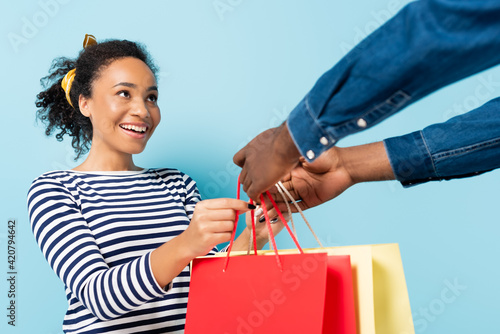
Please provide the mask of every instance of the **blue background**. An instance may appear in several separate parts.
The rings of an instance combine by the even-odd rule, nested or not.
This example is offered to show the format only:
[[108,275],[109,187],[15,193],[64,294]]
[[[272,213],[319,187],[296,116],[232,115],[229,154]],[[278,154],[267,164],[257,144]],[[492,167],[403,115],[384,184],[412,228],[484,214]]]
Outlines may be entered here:
[[[99,39],[115,38],[135,40],[145,43],[161,69],[159,81],[162,122],[144,152],[135,158],[137,164],[147,167],[176,167],[195,179],[204,198],[234,197],[238,169],[232,165],[232,155],[262,130],[278,125],[309,90],[318,78],[369,32],[378,27],[405,4],[405,0],[301,1],[228,0],[170,1],[75,1],[68,0],[6,1],[0,1],[1,71],[2,155],[0,189],[0,265],[2,272],[0,283],[0,333],[60,333],[66,302],[62,284],[46,263],[32,236],[26,210],[26,192],[32,180],[45,171],[71,168],[77,165],[68,139],[61,143],[44,135],[44,126],[35,122],[35,96],[41,89],[39,79],[46,75],[52,59],[58,56],[75,57],[80,50],[85,33],[92,33]],[[498,256],[500,252],[498,207],[499,171],[494,171],[474,178],[425,184],[405,190],[397,181],[356,185],[333,201],[308,211],[307,215],[326,246],[397,242],[400,246],[417,333],[499,333],[500,294]],[[442,89],[374,128],[341,141],[339,146],[361,144],[407,133],[472,109],[500,94],[500,71],[497,67]],[[7,326],[7,220],[17,219],[17,327]],[[316,247],[315,242],[303,224],[298,228],[303,247]],[[279,248],[292,248],[292,243],[284,233],[278,237]],[[449,284],[459,284],[462,289],[451,294],[446,290]]]

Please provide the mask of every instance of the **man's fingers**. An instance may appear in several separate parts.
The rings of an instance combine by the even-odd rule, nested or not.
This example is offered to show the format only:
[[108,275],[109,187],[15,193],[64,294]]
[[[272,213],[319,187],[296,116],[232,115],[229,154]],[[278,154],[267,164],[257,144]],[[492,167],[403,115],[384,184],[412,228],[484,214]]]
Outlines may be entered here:
[[[273,197],[276,201],[277,202],[287,202],[291,203],[291,201],[288,195],[285,191],[282,191],[283,195],[281,194],[277,188],[278,187],[274,187],[273,192],[272,190]],[[297,201],[301,200],[301,199],[296,190],[294,189],[293,184],[291,181],[284,181],[286,182],[282,182],[282,183],[285,188],[295,201]]]
[[233,162],[240,167],[244,167],[243,166],[245,162],[245,153],[246,147],[244,147],[236,153],[233,157]]
[[247,168],[243,167],[240,173],[239,178],[239,179],[244,191],[246,192],[246,189],[248,189],[249,184],[247,184]]
[[282,183],[285,189],[287,189],[290,193],[290,191],[294,191],[294,189],[293,182],[290,180],[286,180],[288,181],[283,181]]
[[260,201],[260,196],[262,192],[257,192],[256,189],[257,189],[255,183],[251,183],[245,192],[247,193],[248,197],[253,199],[255,202],[260,204],[261,200]]

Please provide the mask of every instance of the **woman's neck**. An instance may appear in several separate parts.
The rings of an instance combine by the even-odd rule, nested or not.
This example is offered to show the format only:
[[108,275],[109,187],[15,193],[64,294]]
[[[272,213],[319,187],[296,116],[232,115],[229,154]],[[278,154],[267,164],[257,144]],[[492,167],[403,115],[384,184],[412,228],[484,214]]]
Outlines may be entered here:
[[78,171],[138,171],[143,169],[135,165],[133,161],[132,154],[117,152],[110,151],[106,152],[101,152],[92,146],[87,157],[83,163],[72,169]]

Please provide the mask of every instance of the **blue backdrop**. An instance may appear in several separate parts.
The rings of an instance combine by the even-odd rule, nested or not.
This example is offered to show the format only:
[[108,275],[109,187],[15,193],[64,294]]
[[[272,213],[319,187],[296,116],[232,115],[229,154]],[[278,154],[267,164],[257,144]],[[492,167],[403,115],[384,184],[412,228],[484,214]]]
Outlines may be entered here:
[[[1,65],[2,153],[0,192],[0,253],[2,273],[0,281],[0,333],[60,333],[66,302],[62,284],[46,263],[32,236],[26,210],[26,192],[32,180],[45,171],[72,168],[77,164],[68,139],[61,143],[45,136],[43,126],[35,122],[35,96],[40,90],[39,79],[46,75],[52,59],[58,56],[77,56],[85,33],[92,33],[99,39],[115,38],[135,40],[146,44],[161,69],[159,80],[162,121],[144,153],[138,155],[135,162],[144,167],[176,167],[195,179],[204,198],[234,197],[238,169],[232,165],[232,155],[262,130],[278,125],[309,90],[320,75],[334,64],[360,40],[387,20],[406,4],[407,0],[298,1],[230,0],[168,1],[87,1],[55,0],[6,1],[1,0]],[[397,242],[400,246],[417,333],[499,333],[500,299],[498,257],[500,253],[498,207],[499,171],[494,171],[474,178],[426,184],[404,190],[398,182],[371,183],[355,186],[333,201],[306,213],[326,246]],[[339,146],[366,143],[414,131],[472,109],[500,94],[500,71],[498,67],[478,74],[435,93],[374,128],[341,141]],[[8,326],[10,278],[8,264],[9,219],[15,219],[16,275],[16,327]],[[316,247],[315,242],[305,227],[300,224],[299,233],[303,247]],[[284,233],[278,237],[279,248],[292,248],[292,243]]]

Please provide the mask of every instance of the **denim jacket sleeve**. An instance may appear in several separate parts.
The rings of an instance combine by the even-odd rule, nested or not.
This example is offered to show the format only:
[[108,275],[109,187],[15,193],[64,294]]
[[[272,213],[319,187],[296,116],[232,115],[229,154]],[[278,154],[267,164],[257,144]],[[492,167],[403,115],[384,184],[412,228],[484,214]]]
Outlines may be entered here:
[[[318,80],[312,89],[289,115],[287,123],[291,136],[300,152],[308,161],[312,161],[322,153],[337,143],[339,139],[372,126],[434,91],[451,83],[500,63],[500,0],[420,0],[408,4],[395,16],[361,42]],[[408,148],[425,152],[425,139],[418,139],[419,136],[429,136],[429,141],[437,145],[440,137],[432,131],[452,131],[459,122],[456,120],[430,127],[421,132],[403,136],[400,140],[408,142],[414,140],[416,145]],[[495,113],[489,109],[498,106],[496,102],[460,118],[472,123],[479,122],[480,132],[492,120],[483,113]],[[419,177],[441,177],[445,175],[452,166],[436,171],[429,160],[416,167],[429,169],[429,176],[423,172],[415,171]],[[466,129],[461,140],[468,145],[474,145],[475,134]],[[393,157],[393,168],[397,169],[401,159]],[[397,147],[393,138],[389,143],[389,147]],[[490,142],[485,136],[482,141]],[[497,147],[497,157],[500,152]],[[437,152],[441,152],[436,145]],[[488,136],[489,132],[482,135]]]
[[406,187],[429,181],[457,178],[471,176],[495,169],[500,167],[500,98],[496,98],[476,109],[467,113],[452,118],[446,122],[429,126],[422,130],[405,135],[386,139],[384,143],[392,168],[397,179]]

